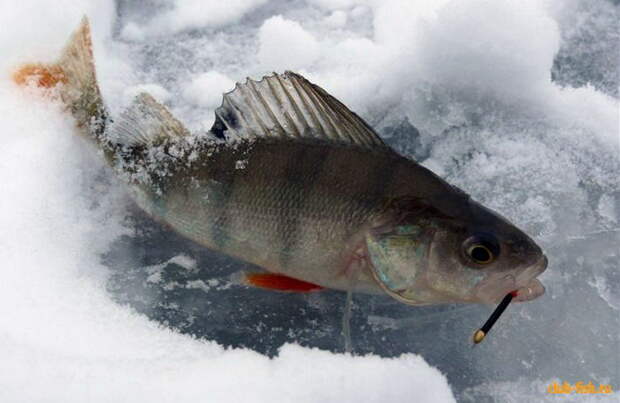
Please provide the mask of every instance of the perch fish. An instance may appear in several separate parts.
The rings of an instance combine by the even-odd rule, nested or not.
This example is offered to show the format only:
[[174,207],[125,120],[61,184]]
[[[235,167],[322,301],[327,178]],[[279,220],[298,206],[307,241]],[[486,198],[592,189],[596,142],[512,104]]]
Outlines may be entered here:
[[426,168],[390,149],[366,122],[317,85],[292,72],[268,76],[259,81],[248,80],[223,96],[213,127],[208,133],[192,134],[163,106],[146,93],[140,94],[126,111],[114,118],[109,116],[96,80],[89,26],[86,17],[69,41],[56,63],[23,65],[14,75],[15,82],[48,88],[59,97],[73,115],[80,133],[93,142],[101,151],[140,208],[181,235],[201,245],[251,263],[265,270],[245,274],[245,283],[276,290],[313,291],[324,288],[388,295],[406,304],[417,305],[448,303],[495,303],[516,289],[514,301],[532,300],[545,292],[537,277],[547,268],[547,259],[538,245],[527,235],[498,214],[472,200],[468,194],[451,185]]

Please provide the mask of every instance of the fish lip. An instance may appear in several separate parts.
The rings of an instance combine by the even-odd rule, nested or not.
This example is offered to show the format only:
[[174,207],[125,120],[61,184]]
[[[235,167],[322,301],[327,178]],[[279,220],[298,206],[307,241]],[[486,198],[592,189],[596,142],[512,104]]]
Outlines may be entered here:
[[[517,298],[516,301],[524,301],[533,299],[543,294],[545,289],[542,283],[535,278],[545,271],[548,265],[548,260],[546,255],[542,254],[537,261],[519,273],[505,275],[500,278],[490,279],[486,282],[481,284],[475,292],[478,301],[487,304],[495,304],[502,300],[508,293],[515,291],[523,296]],[[535,294],[531,294],[534,289]]]
[[530,280],[528,284],[516,290],[516,294],[514,297],[514,302],[523,302],[532,300],[537,298],[541,296],[545,293],[545,286],[537,279],[535,278]]
[[511,291],[516,289],[516,277],[510,273],[499,278],[490,279],[480,284],[474,292],[477,300],[479,302],[487,304],[495,304],[501,300],[505,295]]
[[535,279],[541,274],[545,271],[548,265],[548,260],[546,255],[542,254],[538,260],[520,273],[516,277],[516,285],[517,289],[521,287],[527,286],[531,281]]
[[545,271],[548,265],[548,258],[543,254],[538,260],[538,261],[529,267],[517,276],[517,280],[516,283],[517,287],[516,291],[515,302],[523,302],[532,300],[542,296],[545,292],[545,288],[541,281],[536,278]]

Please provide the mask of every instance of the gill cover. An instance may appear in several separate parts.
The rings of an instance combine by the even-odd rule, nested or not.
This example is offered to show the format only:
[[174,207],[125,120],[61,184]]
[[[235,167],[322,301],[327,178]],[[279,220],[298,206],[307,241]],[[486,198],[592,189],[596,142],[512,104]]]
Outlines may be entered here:
[[402,198],[389,202],[381,224],[369,232],[366,238],[366,242],[372,275],[387,294],[402,302],[413,305],[420,305],[428,303],[425,297],[427,280],[426,276],[430,259],[430,251],[437,228],[432,219],[444,216],[421,199],[413,198]]

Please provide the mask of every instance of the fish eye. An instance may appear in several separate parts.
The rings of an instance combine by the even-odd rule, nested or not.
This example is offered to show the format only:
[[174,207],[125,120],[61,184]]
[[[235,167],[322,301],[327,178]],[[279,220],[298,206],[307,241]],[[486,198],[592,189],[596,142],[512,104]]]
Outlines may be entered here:
[[477,263],[481,264],[485,264],[490,263],[493,259],[493,255],[491,251],[485,246],[481,244],[474,244],[469,247],[467,251],[468,256]]
[[494,261],[497,257],[499,253],[499,246],[496,239],[492,235],[486,234],[479,234],[471,237],[466,240],[463,245],[465,254],[470,260],[479,265],[485,265]]

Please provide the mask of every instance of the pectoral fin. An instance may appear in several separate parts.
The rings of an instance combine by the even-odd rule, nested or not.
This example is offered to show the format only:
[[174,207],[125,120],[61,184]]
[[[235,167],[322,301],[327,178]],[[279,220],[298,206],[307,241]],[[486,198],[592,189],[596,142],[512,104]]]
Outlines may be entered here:
[[300,280],[280,274],[270,273],[244,273],[243,281],[245,284],[261,288],[280,291],[299,292],[310,292],[322,290],[324,288],[318,285]]

